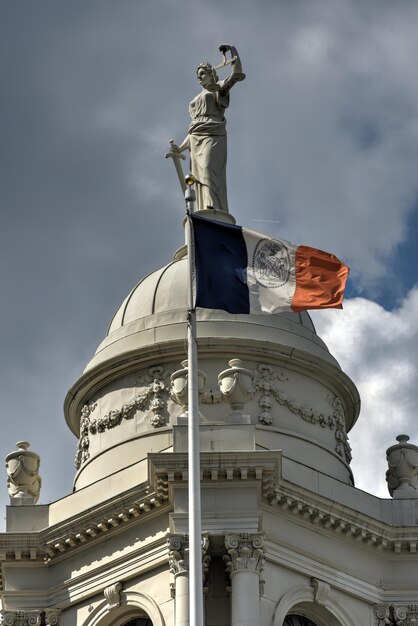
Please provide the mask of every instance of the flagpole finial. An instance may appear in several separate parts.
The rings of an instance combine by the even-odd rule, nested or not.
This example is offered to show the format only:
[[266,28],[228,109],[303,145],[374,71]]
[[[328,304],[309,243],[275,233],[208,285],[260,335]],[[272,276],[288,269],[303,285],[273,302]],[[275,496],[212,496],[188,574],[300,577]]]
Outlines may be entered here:
[[184,197],[185,197],[186,209],[188,213],[194,213],[194,204],[196,199],[196,195],[195,191],[192,187],[196,180],[192,174],[188,174],[185,178],[186,187]]

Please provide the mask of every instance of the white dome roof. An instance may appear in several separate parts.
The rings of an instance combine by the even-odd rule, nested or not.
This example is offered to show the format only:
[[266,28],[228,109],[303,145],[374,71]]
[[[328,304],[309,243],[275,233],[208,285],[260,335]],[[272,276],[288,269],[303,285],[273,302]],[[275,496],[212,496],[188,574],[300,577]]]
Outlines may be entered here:
[[[86,370],[131,352],[141,350],[148,346],[186,338],[187,290],[187,261],[185,256],[178,255],[174,261],[148,275],[137,284],[118,309],[111,322],[106,337],[97,350],[95,355],[88,365]],[[197,315],[198,327],[198,338],[232,338],[244,341],[268,342],[292,349],[297,349],[320,358],[335,366],[339,367],[324,343],[316,334],[314,326],[308,313],[283,313],[276,315],[233,315],[220,310],[198,309]]]

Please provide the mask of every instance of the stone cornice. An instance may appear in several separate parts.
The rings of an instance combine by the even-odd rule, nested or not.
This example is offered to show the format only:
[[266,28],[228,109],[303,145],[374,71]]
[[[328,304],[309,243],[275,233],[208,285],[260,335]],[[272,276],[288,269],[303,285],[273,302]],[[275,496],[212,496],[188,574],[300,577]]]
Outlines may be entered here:
[[318,527],[329,533],[334,533],[380,551],[386,551],[404,555],[408,554],[416,555],[418,544],[418,526],[393,526],[375,519],[363,513],[349,508],[345,505],[296,486],[282,479],[276,489],[273,497],[268,498],[270,505],[276,509],[278,508],[287,515],[296,516],[306,524]]
[[136,523],[144,518],[148,519],[154,515],[158,515],[172,507],[161,489],[157,495],[149,485],[141,485],[141,489],[137,488],[105,503],[74,518],[37,532],[17,533],[6,533],[0,534],[0,562],[25,561],[50,561],[65,557],[76,549],[85,546],[87,542],[98,541],[118,531],[130,523]]
[[[280,473],[281,451],[253,451],[251,452],[202,452],[200,456],[201,472],[201,481],[219,483],[223,482],[260,481],[263,498],[274,498],[274,488]],[[166,497],[170,493],[173,483],[188,482],[188,455],[184,452],[180,453],[152,453],[148,455],[150,481],[155,485],[156,493]]]

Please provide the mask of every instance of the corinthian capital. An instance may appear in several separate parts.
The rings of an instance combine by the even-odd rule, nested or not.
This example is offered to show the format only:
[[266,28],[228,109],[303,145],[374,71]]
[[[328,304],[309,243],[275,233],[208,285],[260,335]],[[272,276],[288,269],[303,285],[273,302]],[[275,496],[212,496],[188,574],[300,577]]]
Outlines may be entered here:
[[170,572],[175,576],[182,573],[188,572],[189,570],[188,551],[189,553],[188,544],[188,539],[187,535],[170,534],[167,539],[169,554],[169,562]]
[[264,536],[261,534],[251,534],[243,533],[241,534],[227,534],[225,537],[225,545],[227,553],[224,558],[226,564],[226,568],[229,574],[243,570],[251,570],[261,574],[264,564],[264,555],[265,551],[264,544]]

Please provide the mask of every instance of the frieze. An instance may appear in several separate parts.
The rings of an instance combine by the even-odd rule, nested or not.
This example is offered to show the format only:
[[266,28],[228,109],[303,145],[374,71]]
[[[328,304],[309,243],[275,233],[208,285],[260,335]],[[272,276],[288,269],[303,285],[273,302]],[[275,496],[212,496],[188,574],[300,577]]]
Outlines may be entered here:
[[259,363],[253,372],[254,376],[254,384],[259,394],[258,403],[261,409],[258,418],[260,423],[267,426],[271,425],[273,421],[271,411],[274,401],[290,410],[293,414],[297,415],[307,422],[317,424],[323,428],[328,428],[333,431],[336,439],[335,451],[350,464],[351,458],[351,449],[349,445],[345,427],[345,422],[343,408],[339,398],[329,393],[327,398],[332,407],[332,415],[325,414],[305,405],[301,405],[287,395],[280,387],[278,383],[290,380],[283,371],[275,371],[273,367],[264,363]]
[[102,417],[94,419],[90,416],[96,407],[96,403],[85,404],[82,409],[80,423],[80,436],[75,461],[75,465],[77,469],[90,458],[89,448],[90,444],[89,435],[94,435],[119,426],[123,420],[132,419],[138,410],[151,410],[150,424],[155,428],[166,426],[165,408],[167,399],[170,395],[171,390],[170,379],[170,373],[160,366],[149,367],[148,373],[137,378],[137,385],[147,385],[142,393],[138,394],[132,401],[124,404],[119,408],[110,411]]

